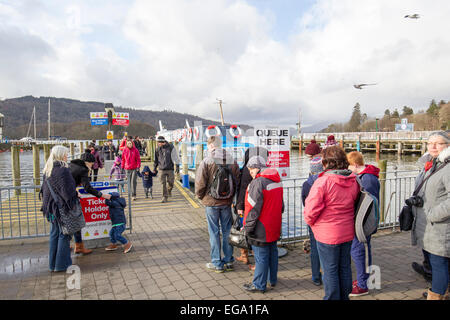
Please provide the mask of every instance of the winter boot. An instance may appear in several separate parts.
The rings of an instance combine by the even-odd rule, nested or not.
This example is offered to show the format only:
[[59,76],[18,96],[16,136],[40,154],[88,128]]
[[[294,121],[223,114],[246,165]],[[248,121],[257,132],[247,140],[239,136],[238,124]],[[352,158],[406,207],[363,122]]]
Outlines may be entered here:
[[439,295],[441,294],[435,293],[433,292],[429,289],[427,293],[427,300],[442,300],[444,299],[444,295]]
[[245,264],[249,264],[248,254],[248,250],[244,249],[241,248],[240,251],[240,256],[235,258],[236,260],[241,262]]
[[92,250],[84,248],[84,244],[82,242],[80,243],[75,243],[75,248],[74,252],[75,254],[82,253],[84,255],[86,255],[92,253]]

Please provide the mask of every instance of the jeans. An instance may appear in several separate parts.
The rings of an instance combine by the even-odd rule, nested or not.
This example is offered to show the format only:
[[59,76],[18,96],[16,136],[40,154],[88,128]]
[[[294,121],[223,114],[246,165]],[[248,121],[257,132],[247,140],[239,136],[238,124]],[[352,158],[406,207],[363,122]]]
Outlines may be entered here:
[[75,232],[74,235],[74,239],[76,243],[82,243],[82,238],[81,231],[77,231],[79,232]]
[[[210,241],[211,250],[210,251],[211,261],[214,266],[219,269],[223,268],[224,264],[229,263],[234,261],[233,254],[233,247],[228,242],[228,237],[231,229],[232,223],[231,206],[214,206],[212,207],[206,207],[206,216]],[[221,257],[221,250],[220,229],[222,234],[222,248],[224,255],[223,260]]]
[[122,234],[125,230],[126,227],[125,224],[121,225],[112,227],[109,234],[110,236],[111,243],[115,244],[115,243],[119,241],[120,242],[124,245],[128,243],[128,240],[122,236]]
[[63,235],[57,222],[53,221],[51,224],[50,232],[49,245],[49,267],[50,271],[65,271],[68,267],[72,265],[70,245],[71,235]]
[[351,258],[351,241],[335,245],[325,244],[317,241],[317,246],[320,259],[323,270],[323,281],[325,293],[324,300],[349,300],[349,295],[352,290],[352,281]]
[[436,255],[428,253],[429,259],[431,265],[432,277],[432,286],[431,291],[440,295],[444,295],[448,287],[449,283],[449,258]]
[[[362,289],[367,289],[367,280],[370,276],[369,273],[366,273],[366,269],[365,260],[365,245],[359,241],[355,235],[355,237],[352,242],[351,249],[351,256],[355,265],[356,269],[357,278],[358,286]],[[372,263],[371,248],[370,242],[371,236],[369,236],[367,241],[369,258],[369,267]]]
[[153,197],[152,192],[152,187],[148,188],[145,188],[144,186],[144,191],[147,198],[150,192],[150,196]]
[[93,178],[94,183],[95,182],[96,182],[98,177],[98,173],[99,169],[92,169],[93,173],[91,177],[91,182]]
[[307,226],[309,234],[310,242],[311,247],[310,252],[311,267],[312,273],[312,280],[316,282],[321,280],[322,276],[320,270],[321,267],[320,262],[319,256],[317,248],[317,244],[314,235],[310,226]]
[[126,170],[127,178],[127,179],[129,182],[129,183],[131,190],[132,197],[136,197],[137,179],[137,169],[133,169],[135,170]]
[[[174,171],[172,170],[161,170],[160,173],[160,181],[163,187],[163,197],[168,197],[168,192],[172,190],[174,185]],[[168,187],[167,189],[167,185],[168,183]]]
[[432,273],[431,268],[430,260],[428,252],[422,249],[423,256],[424,258],[423,265],[424,271],[431,274]]
[[269,281],[271,285],[276,285],[277,281],[278,263],[278,252],[277,243],[275,242],[266,246],[252,246],[254,254],[255,262],[255,269],[253,281],[253,285],[259,290],[266,290],[267,281]]

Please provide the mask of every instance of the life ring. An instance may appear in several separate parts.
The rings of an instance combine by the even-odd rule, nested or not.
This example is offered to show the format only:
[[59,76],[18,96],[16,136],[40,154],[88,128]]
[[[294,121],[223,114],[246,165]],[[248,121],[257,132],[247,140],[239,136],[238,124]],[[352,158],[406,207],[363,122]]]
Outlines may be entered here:
[[194,127],[193,135],[195,140],[197,141],[199,139],[199,135],[200,131],[198,128],[199,127]]
[[188,141],[191,141],[192,139],[193,133],[192,128],[188,128],[187,131],[187,137]]
[[181,137],[180,141],[184,141],[182,142],[186,141],[187,135],[186,131],[187,131],[186,129],[182,129],[181,133]]
[[213,125],[211,125],[206,129],[205,133],[208,138],[212,136],[211,135],[209,132],[210,130],[215,129],[216,133],[214,136],[219,136],[221,135],[221,131],[220,130],[217,126]]
[[[242,133],[241,128],[236,125],[231,125],[229,129],[229,131],[230,135],[234,137],[236,139],[240,138],[242,135]],[[237,130],[238,134],[235,134],[234,130]]]

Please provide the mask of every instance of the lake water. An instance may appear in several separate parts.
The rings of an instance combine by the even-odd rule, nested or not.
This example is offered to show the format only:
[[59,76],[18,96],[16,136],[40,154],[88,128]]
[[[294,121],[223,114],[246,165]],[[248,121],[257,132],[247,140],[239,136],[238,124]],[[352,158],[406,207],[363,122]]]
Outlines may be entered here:
[[[294,238],[307,235],[306,225],[303,219],[303,207],[301,201],[301,186],[303,182],[307,177],[309,173],[309,158],[304,154],[300,155],[298,150],[291,150],[290,158],[291,160],[291,176],[289,180],[284,183],[285,187],[284,198],[286,210],[283,216],[282,232],[283,238]],[[382,154],[381,159],[387,159],[387,172],[385,205],[386,219],[386,223],[396,221],[400,210],[406,197],[412,193],[411,188],[413,187],[414,177],[417,173],[419,168],[417,164],[418,156],[410,155],[404,156],[399,159],[396,154]],[[20,161],[22,185],[32,185],[33,179],[33,159],[31,151],[25,151],[20,153]],[[0,153],[0,187],[12,186],[11,167],[11,152]],[[364,154],[366,164],[376,165],[375,154],[373,153]],[[44,166],[44,160],[43,151],[41,151],[40,158],[41,173]],[[8,194],[6,190],[1,193],[2,199],[5,199]],[[394,179],[394,177],[412,177],[408,178]]]

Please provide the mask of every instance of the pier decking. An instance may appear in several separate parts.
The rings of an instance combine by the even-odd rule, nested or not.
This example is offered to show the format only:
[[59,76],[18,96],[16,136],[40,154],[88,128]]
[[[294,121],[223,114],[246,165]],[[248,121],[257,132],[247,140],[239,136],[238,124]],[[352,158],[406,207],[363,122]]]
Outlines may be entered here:
[[[158,177],[154,179],[153,200],[144,198],[142,184],[138,182],[138,200],[132,202],[133,231],[123,233],[133,244],[132,251],[124,255],[121,250],[109,252],[100,247],[88,256],[72,256],[74,264],[81,268],[81,288],[69,290],[65,285],[70,274],[48,272],[48,238],[43,238],[0,241],[0,299],[86,300],[99,299],[131,299],[254,300],[300,300],[323,299],[323,286],[317,288],[312,282],[309,255],[302,252],[301,245],[287,247],[289,253],[279,260],[279,281],[276,288],[265,293],[248,294],[241,286],[245,283],[250,282],[253,276],[246,265],[236,262],[234,271],[217,274],[206,269],[205,265],[209,260],[210,247],[204,208],[185,190],[178,186],[174,188],[168,203],[160,203],[162,190]],[[419,299],[427,285],[424,279],[411,269],[411,261],[422,261],[420,249],[410,246],[410,233],[379,231],[372,239],[373,263],[381,268],[381,290],[371,290],[369,295],[356,299],[397,300]],[[239,254],[236,248],[235,256]]]

